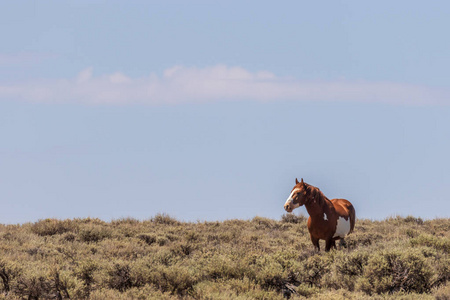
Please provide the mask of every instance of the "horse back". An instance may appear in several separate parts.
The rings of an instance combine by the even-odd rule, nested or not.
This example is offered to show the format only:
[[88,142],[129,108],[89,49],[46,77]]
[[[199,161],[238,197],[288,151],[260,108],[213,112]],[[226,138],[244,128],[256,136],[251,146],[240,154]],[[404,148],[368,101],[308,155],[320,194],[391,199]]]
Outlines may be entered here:
[[356,216],[354,207],[353,206],[348,200],[344,199],[333,199],[329,201],[331,201],[335,209],[337,214],[341,217],[345,218],[347,221],[349,217],[350,219],[350,234],[353,230],[355,225],[355,220]]

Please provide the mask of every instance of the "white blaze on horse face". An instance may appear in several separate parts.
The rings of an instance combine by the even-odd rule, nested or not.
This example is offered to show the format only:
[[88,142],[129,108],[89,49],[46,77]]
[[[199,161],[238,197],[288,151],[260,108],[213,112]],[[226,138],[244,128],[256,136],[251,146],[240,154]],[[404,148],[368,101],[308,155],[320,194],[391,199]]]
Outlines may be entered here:
[[328,221],[326,213],[324,213],[324,215],[323,219],[326,221]]
[[339,217],[337,221],[337,224],[336,231],[333,237],[339,237],[344,238],[350,231],[350,218],[347,219],[349,220],[345,220],[345,218],[341,217]]
[[299,207],[300,206],[297,202],[297,204],[293,204],[295,203],[292,201],[294,201],[292,197],[293,197],[294,193],[300,189],[297,188],[293,190],[287,200],[286,199],[285,207],[287,206],[291,208],[291,210],[292,210]]

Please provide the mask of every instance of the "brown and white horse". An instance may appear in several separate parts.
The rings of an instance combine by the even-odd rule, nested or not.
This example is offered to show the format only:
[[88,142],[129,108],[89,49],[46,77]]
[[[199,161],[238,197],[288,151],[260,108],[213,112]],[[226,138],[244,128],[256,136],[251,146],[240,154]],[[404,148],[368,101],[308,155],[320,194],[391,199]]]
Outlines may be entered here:
[[292,212],[296,208],[305,205],[307,211],[310,216],[307,223],[308,229],[310,233],[311,240],[316,249],[320,252],[319,240],[321,239],[326,241],[325,251],[329,251],[332,246],[336,249],[335,241],[339,239],[342,245],[344,242],[344,237],[353,231],[355,223],[355,210],[352,204],[347,199],[335,199],[329,200],[318,188],[303,182],[303,177],[299,183],[296,178],[296,184],[292,190],[283,208],[288,212]]

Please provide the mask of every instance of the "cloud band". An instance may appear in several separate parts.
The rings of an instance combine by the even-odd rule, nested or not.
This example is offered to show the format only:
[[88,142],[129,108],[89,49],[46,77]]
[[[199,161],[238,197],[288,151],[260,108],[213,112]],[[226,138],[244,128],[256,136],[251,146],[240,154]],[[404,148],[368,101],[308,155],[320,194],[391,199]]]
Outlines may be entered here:
[[50,79],[8,84],[0,84],[0,99],[18,100],[34,102],[55,103],[112,104],[143,104],[150,105],[221,101],[245,100],[264,101],[316,101],[379,102],[397,104],[432,105],[445,105],[449,103],[449,91],[430,87],[387,82],[349,81],[344,80],[334,81],[304,81],[293,78],[282,78],[266,71],[252,72],[240,67],[229,67],[224,64],[203,68],[176,66],[165,70],[161,76],[154,74],[141,78],[131,78],[119,72],[95,77],[92,68],[88,68],[80,72],[75,78],[67,79]]

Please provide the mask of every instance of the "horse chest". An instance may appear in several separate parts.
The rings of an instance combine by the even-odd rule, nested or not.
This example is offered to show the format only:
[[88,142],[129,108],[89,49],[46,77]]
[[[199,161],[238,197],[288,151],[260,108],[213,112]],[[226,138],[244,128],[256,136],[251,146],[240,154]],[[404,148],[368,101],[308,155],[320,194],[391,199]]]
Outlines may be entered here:
[[308,221],[308,229],[311,235],[312,235],[317,238],[322,239],[327,239],[332,233],[333,235],[334,227],[330,224],[332,224],[329,220],[321,217],[319,218],[312,218],[310,217]]

